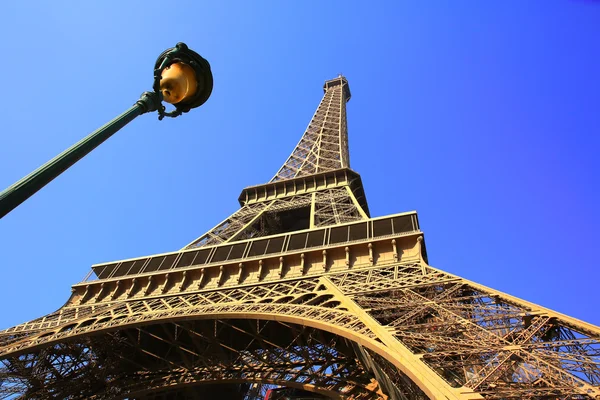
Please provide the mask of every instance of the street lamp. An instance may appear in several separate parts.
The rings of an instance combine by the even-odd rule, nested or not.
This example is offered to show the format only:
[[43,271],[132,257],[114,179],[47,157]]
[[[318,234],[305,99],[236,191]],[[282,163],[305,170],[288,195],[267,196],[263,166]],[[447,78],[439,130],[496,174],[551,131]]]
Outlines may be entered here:
[[[158,111],[159,121],[166,117],[176,117],[205,103],[211,94],[213,85],[213,79],[209,63],[197,53],[191,50],[183,43],[179,43],[174,47],[166,50],[157,59],[154,70],[153,92],[144,92],[136,103],[126,111],[31,173],[0,193],[0,219],[7,214],[126,125],[138,116],[148,112]],[[167,112],[162,100],[175,106],[175,111]]]

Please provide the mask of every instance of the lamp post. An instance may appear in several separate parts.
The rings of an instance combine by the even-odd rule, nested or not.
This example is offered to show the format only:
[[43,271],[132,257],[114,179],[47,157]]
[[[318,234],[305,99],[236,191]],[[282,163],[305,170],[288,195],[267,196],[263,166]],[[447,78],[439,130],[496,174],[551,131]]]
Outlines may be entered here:
[[[174,47],[166,50],[157,59],[154,70],[153,91],[143,93],[133,106],[68,149],[0,193],[0,219],[23,202],[138,116],[150,112],[157,111],[160,121],[166,116],[171,117],[176,117],[203,104],[210,96],[213,85],[213,79],[209,63],[197,53],[191,50],[183,43],[179,43]],[[175,111],[167,112],[162,100],[175,106]]]

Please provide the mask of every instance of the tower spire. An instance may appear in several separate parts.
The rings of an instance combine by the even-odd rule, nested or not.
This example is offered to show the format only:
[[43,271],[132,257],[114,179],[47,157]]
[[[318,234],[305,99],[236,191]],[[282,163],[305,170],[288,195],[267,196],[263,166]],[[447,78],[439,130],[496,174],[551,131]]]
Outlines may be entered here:
[[349,157],[347,123],[346,118],[346,103],[351,96],[347,79],[340,74],[337,78],[326,81],[323,87],[325,93],[303,136],[289,157],[270,182],[274,182],[324,172],[350,167]]

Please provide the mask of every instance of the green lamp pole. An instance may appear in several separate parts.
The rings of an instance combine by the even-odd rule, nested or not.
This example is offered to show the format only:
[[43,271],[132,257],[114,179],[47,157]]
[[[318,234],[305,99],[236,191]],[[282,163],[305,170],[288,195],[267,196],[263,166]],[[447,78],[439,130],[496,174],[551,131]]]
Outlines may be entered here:
[[[166,116],[175,117],[201,105],[208,99],[212,91],[213,79],[209,63],[197,53],[191,50],[183,43],[178,43],[175,47],[164,51],[158,58],[155,65],[153,91],[143,93],[140,98],[133,106],[74,145],[0,193],[0,219],[7,214],[118,131],[138,116],[149,112],[158,111],[160,121]],[[162,100],[173,105],[176,109],[171,112],[166,112]]]

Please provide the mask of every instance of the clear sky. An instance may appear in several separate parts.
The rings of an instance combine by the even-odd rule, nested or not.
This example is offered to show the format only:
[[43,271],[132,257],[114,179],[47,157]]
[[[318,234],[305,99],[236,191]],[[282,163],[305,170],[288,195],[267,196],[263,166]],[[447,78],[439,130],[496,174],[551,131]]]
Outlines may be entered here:
[[348,114],[352,168],[362,175],[372,217],[417,209],[433,266],[599,325],[599,249],[600,98],[600,2],[583,0],[382,2],[210,2],[140,1],[114,2],[7,2],[3,5],[0,43],[3,59],[0,148],[0,187],[8,186],[133,104],[142,92],[151,88],[153,63],[160,52],[182,40],[211,62],[215,82],[213,95],[203,107],[174,120],[158,121],[156,115],[145,115],[136,120],[0,222],[0,330],[58,309],[68,299],[71,285],[80,281],[95,263],[177,250],[238,209],[237,198],[243,187],[267,182],[291,153],[321,99],[323,82],[342,73],[348,78],[352,93]]

